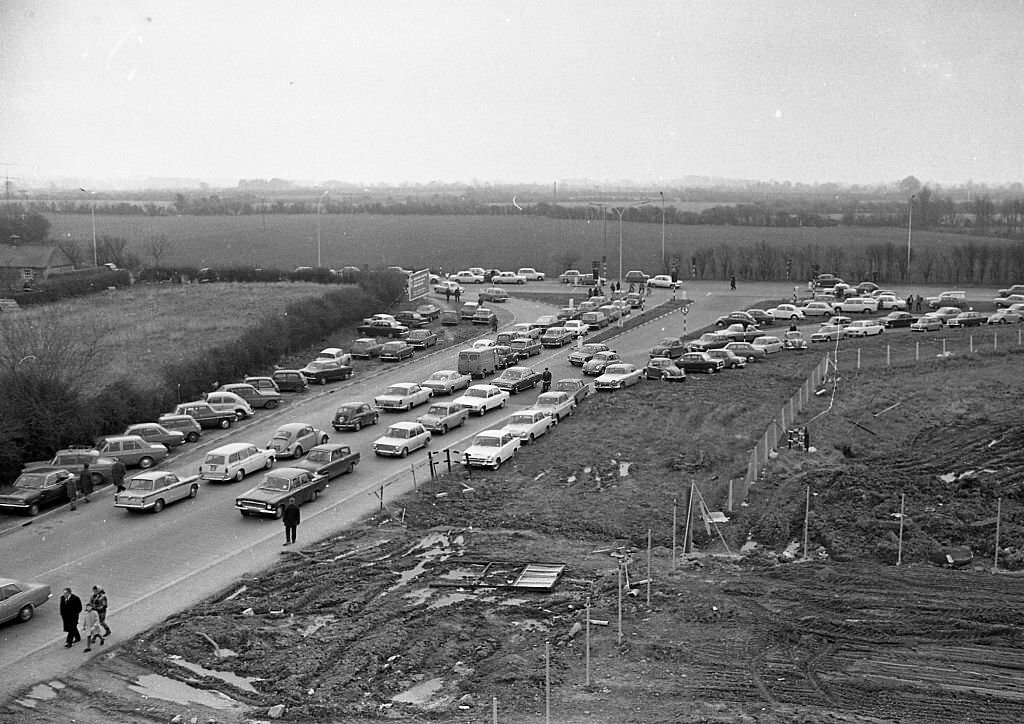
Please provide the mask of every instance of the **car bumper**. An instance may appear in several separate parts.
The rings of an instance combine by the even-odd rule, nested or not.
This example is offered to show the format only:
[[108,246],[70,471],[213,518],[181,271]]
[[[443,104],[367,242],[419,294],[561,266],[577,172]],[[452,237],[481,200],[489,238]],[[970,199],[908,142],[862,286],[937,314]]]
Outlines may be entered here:
[[260,515],[275,516],[277,505],[273,503],[268,503],[259,501],[243,500],[236,500],[236,508],[244,512],[255,515]]

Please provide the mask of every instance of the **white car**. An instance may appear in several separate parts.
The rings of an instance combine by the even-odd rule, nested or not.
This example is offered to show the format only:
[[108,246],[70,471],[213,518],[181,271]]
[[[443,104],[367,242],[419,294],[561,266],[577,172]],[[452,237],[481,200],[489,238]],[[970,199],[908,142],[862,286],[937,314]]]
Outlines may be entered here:
[[497,470],[503,462],[514,457],[519,448],[521,443],[519,438],[509,432],[502,430],[487,430],[478,434],[474,439],[472,444],[463,452],[462,459],[465,464],[470,467],[490,467]]
[[529,408],[515,413],[510,418],[503,430],[511,433],[527,444],[531,444],[539,437],[548,431],[555,423],[554,418],[538,408]]
[[888,294],[877,294],[872,296],[878,300],[878,310],[898,310],[902,311],[907,310],[907,304],[906,300],[894,295]]
[[461,284],[484,284],[484,276],[481,274],[476,274],[467,270],[462,270],[449,275],[448,280]]
[[810,339],[811,343],[822,342],[828,342],[837,340],[844,337],[844,327],[828,324],[824,324],[818,330],[811,334]]
[[594,385],[597,390],[610,390],[621,389],[639,383],[642,377],[642,371],[632,364],[624,363],[615,363],[607,366],[604,371],[595,381]]
[[878,311],[879,307],[879,300],[872,297],[850,297],[834,304],[832,309],[837,313],[849,314],[852,313],[873,313]]
[[525,278],[510,271],[502,271],[492,277],[490,281],[494,284],[504,283],[520,285],[526,282]]
[[648,279],[646,283],[648,287],[669,288],[676,289],[680,286],[680,282],[673,282],[669,275],[657,275]]
[[563,321],[562,327],[567,330],[576,338],[588,336],[590,330],[589,325],[578,319],[571,319]]
[[484,415],[487,411],[505,407],[509,400],[509,393],[493,385],[487,384],[471,385],[463,395],[455,399],[456,403],[470,410],[470,414]]
[[383,436],[374,441],[373,446],[374,453],[379,456],[405,457],[411,452],[430,444],[431,434],[420,422],[396,422],[389,427]]
[[828,317],[832,316],[833,312],[832,304],[825,301],[811,301],[804,305],[800,310],[804,317],[819,316]]
[[533,268],[525,267],[517,270],[516,274],[521,277],[522,277],[527,281],[544,281],[545,277],[544,273],[538,271]]
[[435,395],[440,394],[453,394],[456,390],[468,388],[472,381],[471,375],[463,374],[455,370],[440,370],[435,372],[426,380],[420,383],[420,386],[431,390]]
[[804,315],[803,311],[795,305],[786,303],[787,304],[780,304],[775,307],[766,310],[768,314],[772,316],[775,320],[790,320],[803,319]]
[[572,415],[577,405],[575,398],[572,394],[564,391],[551,391],[539,394],[533,407],[553,417],[556,423],[563,418]]
[[374,398],[374,404],[384,410],[402,410],[407,411],[418,405],[428,402],[433,393],[431,389],[423,387],[416,383],[408,383],[404,382],[391,385],[380,395]]
[[496,340],[488,338],[484,338],[473,341],[471,348],[477,350],[491,348],[497,346]]
[[455,280],[447,279],[449,280],[442,280],[432,286],[435,293],[443,294],[448,293],[453,295],[457,293],[461,294],[464,290],[462,286]]
[[884,326],[877,320],[856,320],[843,329],[844,336],[849,337],[863,337],[882,334],[884,330]]
[[754,339],[751,343],[755,346],[762,347],[768,355],[769,354],[783,351],[783,344],[780,338],[773,336],[761,336]]
[[531,323],[522,322],[513,324],[509,331],[513,337],[527,337],[533,339],[540,339],[544,330]]

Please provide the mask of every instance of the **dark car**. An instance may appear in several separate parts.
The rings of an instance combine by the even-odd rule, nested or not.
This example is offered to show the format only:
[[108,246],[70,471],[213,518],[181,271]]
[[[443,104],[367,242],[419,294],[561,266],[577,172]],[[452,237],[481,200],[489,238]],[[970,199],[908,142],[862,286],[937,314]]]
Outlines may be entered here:
[[735,324],[756,325],[757,321],[752,315],[744,311],[735,311],[720,317],[715,322],[716,326],[725,327]]
[[75,476],[69,471],[61,468],[44,467],[22,472],[13,485],[0,491],[0,511],[22,513],[31,516],[37,515],[43,508],[67,502],[66,484],[68,479]]
[[705,352],[687,352],[675,363],[688,373],[695,372],[701,372],[710,374],[718,372],[724,369],[725,365],[723,361],[718,359],[714,359]]
[[315,478],[320,477],[329,480],[340,475],[351,473],[360,460],[360,453],[351,451],[350,446],[332,443],[325,443],[312,448],[304,458],[291,464],[290,467],[309,471]]
[[383,347],[383,342],[375,338],[361,338],[354,340],[350,348],[350,353],[353,358],[370,359],[374,357],[378,357]]
[[643,371],[644,379],[674,382],[677,381],[685,381],[686,375],[685,371],[676,365],[674,361],[667,357],[652,357],[648,362]]
[[890,328],[909,327],[914,322],[916,318],[908,312],[900,311],[892,311],[879,320],[885,328]]
[[987,321],[988,315],[975,311],[964,311],[946,322],[947,327],[970,327],[983,325]]
[[496,345],[492,348],[495,350],[495,365],[496,369],[505,369],[516,364],[523,358],[519,352],[506,345]]
[[194,418],[188,415],[180,414],[164,414],[159,417],[158,424],[169,431],[173,431],[181,432],[185,438],[186,442],[193,443],[200,439],[202,427]]
[[337,408],[332,421],[332,427],[336,430],[350,430],[359,431],[363,426],[378,424],[380,416],[380,410],[366,401],[352,401],[343,403]]
[[171,448],[183,445],[186,441],[186,434],[177,430],[171,430],[158,423],[141,423],[128,426],[121,434],[123,436],[136,435],[151,443],[159,443]]
[[676,358],[682,355],[686,350],[687,344],[682,338],[663,338],[654,345],[650,352],[650,358]]
[[568,356],[568,361],[575,366],[581,367],[595,355],[599,352],[607,351],[611,351],[607,344],[600,343],[587,343],[578,348],[574,349]]
[[315,477],[310,471],[294,467],[282,467],[268,472],[259,484],[237,498],[235,504],[242,516],[268,516],[281,519],[288,499],[294,497],[298,505],[316,499],[326,486],[327,477]]
[[346,380],[353,376],[353,368],[336,360],[328,359],[315,359],[300,370],[309,383],[316,383],[324,385],[328,382]]
[[23,465],[24,472],[46,468],[66,469],[73,474],[78,475],[84,470],[84,466],[87,462],[90,467],[90,475],[95,488],[112,482],[112,470],[116,461],[112,458],[103,456],[95,448],[85,447],[72,447],[59,450],[50,460],[28,462]]
[[274,370],[272,376],[273,380],[277,383],[279,390],[283,392],[302,392],[308,389],[308,380],[301,370],[284,369]]
[[257,408],[274,409],[280,404],[283,398],[277,390],[265,389],[259,389],[250,384],[244,383],[231,383],[220,386],[217,391],[224,391],[231,392],[243,398],[253,409]]
[[380,354],[381,361],[400,361],[412,357],[414,353],[414,347],[405,341],[391,341],[384,344]]
[[415,311],[429,321],[434,321],[439,319],[442,311],[438,305],[431,303],[426,303],[417,307]]
[[552,386],[552,391],[561,391],[572,395],[577,404],[581,403],[585,399],[591,394],[592,390],[590,386],[584,379],[577,378],[558,379]]
[[438,341],[437,334],[428,329],[415,329],[410,332],[407,341],[409,345],[415,348],[422,349],[436,345]]
[[400,311],[395,314],[396,321],[410,329],[420,328],[426,326],[429,320],[424,316],[416,312],[410,311]]
[[512,340],[509,346],[520,355],[521,359],[526,357],[539,355],[542,350],[542,346],[539,340],[525,337],[519,337]]
[[755,324],[762,326],[770,326],[775,324],[775,318],[765,310],[754,308],[745,311],[753,318]]
[[538,372],[531,367],[521,366],[514,366],[508,368],[499,376],[492,381],[493,385],[512,394],[516,394],[521,391],[533,388],[542,380],[542,374]]

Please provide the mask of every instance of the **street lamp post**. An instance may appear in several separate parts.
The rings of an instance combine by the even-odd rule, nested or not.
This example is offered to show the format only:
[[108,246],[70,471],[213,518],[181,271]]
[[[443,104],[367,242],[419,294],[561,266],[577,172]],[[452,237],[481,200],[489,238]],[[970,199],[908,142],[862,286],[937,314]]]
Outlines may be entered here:
[[325,196],[329,194],[329,191],[324,191],[320,196],[317,202],[316,211],[317,233],[317,263],[316,265],[317,269],[321,268],[321,231],[320,214],[321,204]]
[[94,257],[94,267],[98,267],[98,259],[97,242],[95,216],[95,193],[80,186],[80,190],[91,195],[91,214],[92,238]]
[[665,214],[665,199],[664,192],[659,192],[661,199],[662,220],[661,221],[661,259],[662,265],[661,270],[663,274],[667,271],[666,262],[665,239],[666,238],[665,231],[665,223],[666,219]]
[[908,205],[908,231],[907,254],[907,280],[909,281],[910,276],[911,254],[912,223],[913,203],[916,198],[916,195],[911,195]]
[[620,285],[623,279],[623,217],[626,210],[630,208],[634,208],[647,205],[651,202],[645,200],[639,203],[619,206],[613,206],[602,203],[593,203],[590,205],[602,208],[605,214],[605,221],[609,209],[617,214],[619,222],[618,259],[618,281]]

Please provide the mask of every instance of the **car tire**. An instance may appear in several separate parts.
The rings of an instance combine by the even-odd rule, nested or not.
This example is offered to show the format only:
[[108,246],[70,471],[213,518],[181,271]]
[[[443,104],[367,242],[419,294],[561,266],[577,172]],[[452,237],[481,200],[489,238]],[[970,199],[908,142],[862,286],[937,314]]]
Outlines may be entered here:
[[159,499],[154,503],[153,510],[154,515],[159,513],[165,508],[165,503],[163,499]]
[[30,505],[27,512],[30,517],[34,517],[39,514],[40,510],[38,503],[33,503],[35,504]]
[[303,449],[301,445],[296,445],[296,446],[293,452],[292,458],[297,459],[301,457],[303,453]]
[[362,425],[361,421],[357,420],[353,423],[353,429],[356,433],[357,432],[361,430]]
[[408,456],[409,452],[408,448],[407,447],[403,447],[400,453],[400,457],[402,458],[406,458]]
[[275,462],[275,457],[268,457],[266,462],[264,468],[268,470],[272,468]]
[[231,419],[225,418],[219,421],[219,427],[222,429],[227,429],[231,427]]
[[321,386],[322,386],[326,385],[327,379],[326,381],[326,377],[320,377],[318,381]]
[[147,456],[143,456],[139,461],[139,467],[143,469],[148,469],[154,465],[154,458]]
[[244,469],[240,468],[233,477],[234,482],[241,482],[245,476]]
[[244,411],[240,410],[236,410],[235,413],[235,417],[236,421],[241,421],[245,419],[245,415]]
[[502,401],[500,404],[500,408],[503,409],[506,407],[507,401],[508,400],[502,400]]
[[245,510],[240,510],[240,515],[243,517],[249,517],[249,512]]
[[190,486],[189,495],[188,497],[193,499],[197,497],[199,489],[197,485],[194,484]]
[[441,434],[447,434],[449,430],[447,424],[443,424],[441,428]]
[[269,410],[275,409],[278,405],[278,401],[276,400],[270,400],[266,402],[265,408]]
[[535,441],[535,435],[531,432],[528,439],[528,444],[532,445]]
[[34,606],[30,604],[27,604],[19,610],[17,617],[18,621],[23,623],[32,619],[34,615]]
[[284,506],[280,504],[275,508],[274,514],[274,518],[280,520],[283,516]]
[[198,441],[200,436],[198,432],[192,431],[186,437],[187,442],[194,443]]
[[315,489],[313,492],[313,500],[315,501],[319,499],[321,492],[320,490]]
[[318,444],[327,444],[329,440],[329,435],[325,434],[321,436],[320,443]]

